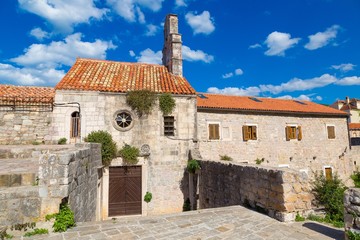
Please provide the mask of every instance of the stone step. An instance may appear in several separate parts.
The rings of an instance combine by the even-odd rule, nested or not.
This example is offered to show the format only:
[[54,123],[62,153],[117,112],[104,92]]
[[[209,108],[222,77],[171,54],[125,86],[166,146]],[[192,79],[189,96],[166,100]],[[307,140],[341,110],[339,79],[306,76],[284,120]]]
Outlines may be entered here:
[[12,174],[17,173],[15,174],[22,173],[36,173],[38,172],[39,164],[39,159],[37,158],[28,158],[26,159],[0,159],[0,163],[1,167],[0,170],[0,174]]
[[36,178],[37,174],[35,173],[15,173],[11,174],[0,174],[0,189],[3,188],[7,188],[23,186],[33,186],[37,184],[37,180]]

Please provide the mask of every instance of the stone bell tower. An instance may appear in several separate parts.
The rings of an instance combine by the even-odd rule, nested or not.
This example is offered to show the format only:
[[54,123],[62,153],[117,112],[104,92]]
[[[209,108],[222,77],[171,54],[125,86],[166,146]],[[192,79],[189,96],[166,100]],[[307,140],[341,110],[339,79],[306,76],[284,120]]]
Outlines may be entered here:
[[174,14],[170,14],[166,16],[164,28],[164,44],[162,52],[163,55],[162,60],[163,63],[172,74],[179,76],[183,76],[182,65],[182,45],[181,34],[178,33],[178,16]]

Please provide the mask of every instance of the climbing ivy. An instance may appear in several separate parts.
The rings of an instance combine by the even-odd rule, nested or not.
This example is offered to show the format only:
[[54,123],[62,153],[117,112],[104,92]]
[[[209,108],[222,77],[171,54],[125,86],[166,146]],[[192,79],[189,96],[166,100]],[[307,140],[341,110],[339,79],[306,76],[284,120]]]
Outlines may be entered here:
[[148,90],[138,90],[134,91],[129,91],[126,97],[126,102],[138,115],[140,117],[147,114],[150,114],[154,106],[156,99],[156,94]]
[[162,110],[163,115],[168,115],[172,113],[176,105],[175,99],[173,98],[171,94],[167,93],[166,93],[159,95],[159,105],[161,112]]

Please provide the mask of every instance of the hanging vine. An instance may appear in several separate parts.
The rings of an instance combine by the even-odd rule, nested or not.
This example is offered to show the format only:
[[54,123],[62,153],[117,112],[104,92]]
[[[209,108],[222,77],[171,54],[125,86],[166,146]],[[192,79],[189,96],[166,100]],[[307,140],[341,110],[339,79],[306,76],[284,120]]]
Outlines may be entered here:
[[172,113],[176,105],[175,99],[173,98],[171,94],[167,93],[163,93],[165,94],[161,94],[159,98],[159,105],[161,112],[162,110],[163,115],[168,115]]
[[155,104],[156,98],[156,94],[148,90],[138,90],[134,91],[129,91],[126,97],[126,102],[138,115],[140,117],[147,114],[150,114]]

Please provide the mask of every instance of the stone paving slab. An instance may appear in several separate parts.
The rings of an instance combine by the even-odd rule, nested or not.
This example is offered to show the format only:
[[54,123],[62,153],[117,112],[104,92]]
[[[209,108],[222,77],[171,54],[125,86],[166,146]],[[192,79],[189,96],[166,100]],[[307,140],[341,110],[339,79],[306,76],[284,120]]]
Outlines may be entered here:
[[141,216],[123,217],[100,222],[78,223],[76,227],[64,233],[54,233],[44,236],[35,236],[32,238],[22,238],[25,239],[86,239],[130,239],[154,240],[163,239],[205,240],[230,239],[259,240],[269,239],[284,240],[304,240],[317,239],[321,240],[334,239],[343,239],[344,233],[342,229],[337,229],[314,222],[305,222],[283,223],[264,215],[240,206],[227,207],[211,209],[207,209],[167,215],[142,217]]

